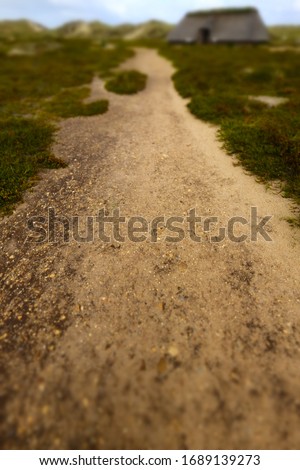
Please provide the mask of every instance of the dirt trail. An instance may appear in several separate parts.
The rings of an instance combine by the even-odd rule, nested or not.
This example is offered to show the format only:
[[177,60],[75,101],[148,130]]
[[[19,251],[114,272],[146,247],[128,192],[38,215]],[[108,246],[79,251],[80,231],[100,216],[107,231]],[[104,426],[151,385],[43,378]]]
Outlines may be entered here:
[[[300,351],[299,232],[290,228],[284,218],[289,216],[289,202],[265,189],[233,163],[220,148],[214,128],[197,120],[186,110],[184,101],[175,92],[171,81],[172,67],[153,51],[138,50],[137,56],[125,66],[146,72],[149,76],[147,89],[134,97],[121,97],[106,93],[98,79],[93,82],[93,98],[109,96],[111,110],[104,116],[70,119],[62,123],[55,148],[56,155],[69,161],[68,168],[48,172],[11,217],[1,221],[1,278],[0,435],[2,448],[140,449],[261,448],[300,448]],[[221,226],[233,216],[249,218],[250,206],[258,208],[259,216],[274,215],[267,229],[272,241],[234,243],[227,239],[217,244],[208,242],[208,234],[202,233],[203,243],[194,243],[188,237],[180,243],[164,242],[165,230],[158,228],[158,242],[92,243],[64,242],[60,236],[55,243],[35,243],[29,236],[25,220],[34,215],[47,216],[47,207],[53,207],[58,215],[95,216],[101,207],[110,213],[118,206],[125,217],[140,215],[149,220],[158,216],[186,216],[192,207],[201,216],[219,216]]]

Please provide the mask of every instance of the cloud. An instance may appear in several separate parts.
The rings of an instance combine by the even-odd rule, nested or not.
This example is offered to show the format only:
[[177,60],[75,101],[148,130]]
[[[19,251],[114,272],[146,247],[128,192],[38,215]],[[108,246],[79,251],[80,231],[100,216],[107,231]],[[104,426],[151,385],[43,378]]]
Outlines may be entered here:
[[141,0],[52,0],[40,0],[40,5],[46,2],[49,6],[57,9],[57,12],[65,10],[76,13],[81,12],[85,16],[92,12],[107,12],[113,15],[120,20],[130,20],[132,21],[156,17],[168,20],[176,20],[187,11],[190,10],[219,7],[225,4],[227,0],[153,0],[146,3]]
[[134,21],[149,18],[158,18],[171,21],[175,21],[185,13],[186,11],[191,10],[207,8],[219,7],[224,5],[224,1],[220,0],[163,0],[165,1],[157,0],[153,0],[145,4],[145,3],[140,0],[111,0],[107,2],[98,1],[103,4],[103,8],[119,16],[120,19],[130,18]]
[[82,4],[81,0],[48,0],[48,3],[59,7],[74,7],[82,5]]
[[127,17],[127,15],[129,15],[132,8],[136,8],[136,1],[124,0],[125,1],[113,0],[108,0],[110,1],[103,5],[105,9],[117,15],[118,17],[123,18]]
[[294,6],[295,10],[300,11],[300,0],[295,0],[294,2]]

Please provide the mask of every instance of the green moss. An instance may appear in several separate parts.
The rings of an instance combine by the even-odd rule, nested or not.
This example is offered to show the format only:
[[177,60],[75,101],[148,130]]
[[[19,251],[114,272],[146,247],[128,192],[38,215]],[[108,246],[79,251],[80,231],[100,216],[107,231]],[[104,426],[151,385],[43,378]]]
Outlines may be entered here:
[[119,94],[129,94],[127,95],[135,94],[145,89],[147,81],[147,76],[137,71],[131,70],[133,71],[127,71],[119,72],[116,76],[109,80],[107,82],[105,86],[108,91],[113,92]]
[[30,56],[22,56],[10,57],[4,54],[1,57],[0,98],[1,107],[13,103],[25,100],[36,102],[42,98],[51,97],[58,93],[64,88],[76,87],[90,83],[94,75],[106,76],[123,61],[132,56],[132,51],[118,43],[114,49],[105,49],[89,40],[68,40],[58,40],[59,48]]
[[49,113],[59,117],[66,118],[80,116],[90,116],[104,113],[108,110],[109,102],[106,100],[101,100],[86,104],[82,102],[83,99],[88,97],[90,92],[89,87],[84,87],[82,88],[74,88],[61,91],[50,100],[46,101],[43,105],[43,109]]
[[40,169],[45,168],[57,168],[65,166],[63,162],[54,157],[50,150],[50,147],[53,141],[53,133],[55,129],[52,125],[41,120],[18,118],[12,118],[8,119],[0,119],[0,211],[4,213],[8,213],[16,202],[21,199],[23,191],[32,186],[35,177]]
[[218,124],[222,123],[225,119],[242,118],[250,116],[253,111],[265,109],[266,105],[256,101],[247,99],[247,97],[240,96],[228,93],[217,93],[209,93],[204,100],[202,95],[198,95],[194,96],[188,106],[191,112],[200,119]]
[[285,45],[300,46],[300,25],[296,26],[291,25],[287,26],[283,25],[284,26],[278,26],[270,27],[269,30],[273,44],[278,45]]
[[193,17],[201,16],[214,15],[219,15],[246,14],[256,12],[258,11],[255,8],[251,7],[246,7],[242,8],[224,8],[208,10],[198,11],[188,13],[188,15],[186,16]]

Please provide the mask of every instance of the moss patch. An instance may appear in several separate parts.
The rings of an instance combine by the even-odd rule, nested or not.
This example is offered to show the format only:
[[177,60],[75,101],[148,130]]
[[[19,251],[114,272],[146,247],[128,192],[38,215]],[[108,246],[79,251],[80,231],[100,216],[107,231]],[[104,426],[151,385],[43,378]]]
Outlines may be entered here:
[[124,71],[117,73],[117,75],[111,79],[107,81],[105,86],[108,91],[123,95],[124,94],[129,94],[127,95],[135,94],[145,89],[147,81],[147,76],[137,71],[131,70],[133,71]]

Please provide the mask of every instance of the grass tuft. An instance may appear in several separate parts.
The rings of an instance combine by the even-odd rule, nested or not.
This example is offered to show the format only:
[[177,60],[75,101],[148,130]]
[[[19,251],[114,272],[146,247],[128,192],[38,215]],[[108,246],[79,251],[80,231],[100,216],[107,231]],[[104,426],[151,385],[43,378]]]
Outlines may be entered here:
[[147,76],[137,71],[131,70],[133,71],[123,71],[116,74],[116,76],[107,81],[105,86],[108,91],[123,95],[124,94],[130,95],[135,94],[145,89],[147,81]]
[[90,92],[89,87],[83,87],[81,88],[74,88],[61,91],[50,100],[46,101],[43,105],[43,109],[49,113],[62,118],[67,118],[79,116],[91,116],[106,113],[110,104],[106,99],[85,104],[81,101],[88,97]]

